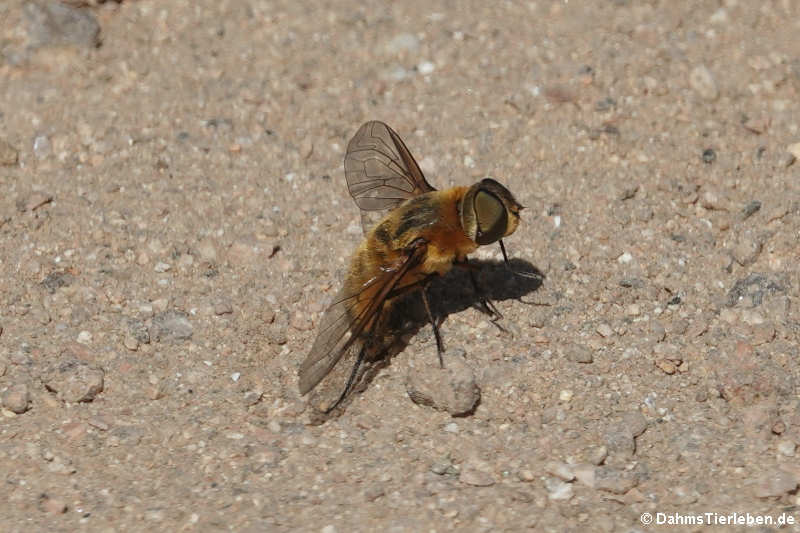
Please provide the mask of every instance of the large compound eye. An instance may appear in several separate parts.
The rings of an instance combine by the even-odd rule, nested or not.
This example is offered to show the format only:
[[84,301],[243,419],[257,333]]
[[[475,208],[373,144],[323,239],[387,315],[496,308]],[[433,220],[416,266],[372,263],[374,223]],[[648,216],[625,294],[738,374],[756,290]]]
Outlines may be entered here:
[[505,235],[507,229],[508,219],[508,215],[505,207],[501,201],[493,194],[484,190],[478,190],[474,199],[474,205],[477,222],[477,228],[476,243],[480,245],[486,245],[497,241]]

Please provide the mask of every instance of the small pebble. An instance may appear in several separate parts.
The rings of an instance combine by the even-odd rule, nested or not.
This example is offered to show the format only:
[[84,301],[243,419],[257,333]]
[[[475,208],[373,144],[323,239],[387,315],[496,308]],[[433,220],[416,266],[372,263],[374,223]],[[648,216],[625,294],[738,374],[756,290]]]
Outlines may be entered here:
[[792,156],[796,159],[794,160],[800,159],[800,142],[795,143],[791,144],[787,147],[787,150],[791,156]]
[[401,33],[392,38],[386,45],[385,50],[391,54],[395,54],[406,51],[412,52],[417,50],[419,46],[419,39],[414,34],[408,33]]
[[88,420],[88,424],[102,431],[106,431],[110,428],[110,424],[102,418],[98,417],[93,417]]
[[737,240],[737,242],[732,251],[734,259],[742,266],[747,266],[755,262],[761,253],[763,246],[763,242],[755,236],[749,233],[742,233]]
[[440,367],[437,359],[428,353],[421,353],[412,359],[412,364],[406,378],[406,390],[410,398],[417,404],[430,406],[438,410],[445,411],[454,416],[464,415],[472,411],[480,398],[480,390],[475,380],[475,373],[462,357],[454,356],[451,350],[443,354],[447,362],[444,368]]
[[434,463],[431,467],[431,471],[435,474],[439,475],[443,475],[449,471],[452,467],[451,463],[442,461],[443,462],[438,462]]
[[717,24],[722,25],[729,23],[729,18],[726,8],[721,7],[715,11],[709,18],[709,22],[713,24]]
[[625,414],[622,418],[621,422],[630,432],[635,437],[637,437],[644,433],[648,426],[647,420],[642,413],[637,411]]
[[590,488],[595,488],[596,476],[596,470],[595,466],[584,464],[572,465],[572,469],[577,481]]
[[569,361],[579,363],[588,364],[593,362],[593,357],[592,352],[588,349],[582,346],[578,345],[571,345],[566,354]]
[[68,509],[66,503],[62,500],[58,498],[53,498],[43,495],[40,505],[41,505],[42,510],[52,514],[61,514],[65,513]]
[[369,502],[373,502],[385,495],[385,491],[383,487],[379,485],[374,485],[365,489],[363,495],[365,501]]
[[100,44],[100,26],[92,11],[77,8],[61,2],[25,2],[24,7],[24,27],[30,40],[30,44],[35,47],[44,46],[56,46],[69,45],[94,48]]
[[459,480],[463,483],[474,486],[490,486],[495,484],[494,476],[489,465],[483,461],[472,459],[467,461],[462,465]]
[[205,240],[198,243],[197,248],[197,252],[202,260],[209,263],[215,263],[217,260],[217,255],[216,248],[213,242],[209,240]]
[[601,466],[595,468],[595,475],[594,484],[595,488],[617,494],[624,494],[637,485],[638,485],[638,479],[633,472],[621,470],[606,466]]
[[742,212],[742,218],[746,219],[748,218],[760,210],[762,205],[760,201],[754,200],[747,204],[744,208]]
[[793,440],[789,439],[781,439],[778,444],[777,447],[778,452],[785,456],[790,457],[794,457],[795,453],[796,446]]
[[548,478],[545,482],[545,486],[548,492],[548,496],[549,500],[562,501],[570,500],[573,496],[573,491],[572,484],[553,478]]
[[13,166],[17,165],[19,157],[18,150],[15,148],[4,139],[0,138],[0,166]]
[[428,61],[424,61],[419,63],[417,67],[418,71],[423,75],[427,75],[432,73],[435,69],[434,63]]
[[155,312],[165,312],[169,304],[169,300],[166,298],[159,298],[152,301],[152,305]]
[[606,441],[607,449],[609,453],[627,458],[633,455],[636,449],[635,440],[629,428],[625,427],[622,423],[611,425],[606,433]]
[[673,362],[668,359],[660,359],[655,361],[655,365],[661,370],[665,373],[669,375],[673,375],[677,370],[677,366]]
[[743,126],[749,131],[756,134],[762,134],[767,131],[771,122],[769,117],[761,116],[763,117],[751,118],[744,122]]
[[606,459],[608,455],[608,450],[606,446],[598,446],[590,452],[589,458],[590,462],[595,465],[601,465]]
[[545,472],[563,481],[571,481],[575,479],[575,475],[569,465],[563,463],[557,462],[548,462],[545,467]]
[[689,77],[689,85],[700,97],[706,100],[712,101],[717,99],[719,95],[719,91],[715,80],[708,68],[704,65],[700,65],[691,70]]
[[130,351],[134,351],[138,350],[139,346],[139,342],[134,336],[130,334],[126,334],[123,341],[123,345]]
[[610,110],[617,106],[617,102],[614,98],[610,97],[605,97],[605,98],[598,100],[595,105],[595,111],[602,112]]
[[291,315],[290,325],[295,329],[301,331],[308,331],[312,329],[313,325],[311,319],[307,314],[300,311],[296,311]]
[[728,202],[724,195],[712,190],[705,191],[700,199],[701,206],[706,209],[716,211],[724,211],[728,210],[729,206]]
[[226,301],[220,301],[214,304],[214,311],[215,315],[219,316],[223,315],[232,314],[233,310],[231,304]]
[[609,337],[614,334],[613,330],[612,329],[609,325],[605,323],[600,323],[602,324],[598,325],[596,330],[598,334],[605,338]]
[[25,413],[28,410],[30,399],[28,388],[26,384],[16,384],[8,388],[2,395],[2,405],[7,409],[17,414]]
[[152,320],[152,325],[149,332],[150,339],[160,342],[175,342],[187,340],[191,338],[193,334],[193,327],[186,313],[182,311],[173,310],[162,312],[154,316]]
[[87,402],[91,401],[104,389],[104,370],[94,367],[76,359],[64,358],[56,365],[48,369],[42,376],[42,381],[49,390],[56,392],[60,399],[70,403]]
[[796,474],[780,469],[770,469],[754,481],[753,485],[755,495],[760,498],[769,498],[778,497],[796,490],[798,485],[798,480]]
[[534,472],[528,469],[524,469],[518,472],[518,477],[520,481],[527,482],[533,482],[536,478]]
[[41,160],[47,158],[51,153],[51,145],[50,141],[48,137],[44,135],[39,135],[34,138],[33,145],[33,152],[36,158]]

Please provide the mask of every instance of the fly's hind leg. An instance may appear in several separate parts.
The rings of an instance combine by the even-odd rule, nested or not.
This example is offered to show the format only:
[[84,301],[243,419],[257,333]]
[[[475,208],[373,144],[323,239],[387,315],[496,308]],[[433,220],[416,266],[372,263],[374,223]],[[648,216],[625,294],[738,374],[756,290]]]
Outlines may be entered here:
[[433,317],[426,293],[427,285],[423,285],[421,291],[420,291],[426,312],[432,326],[437,346],[437,353],[441,368],[444,368],[443,358],[442,354],[444,351],[443,344],[437,323],[436,322]]
[[356,380],[361,366],[364,362],[366,358],[369,353],[374,347],[376,343],[377,334],[382,332],[383,323],[382,319],[384,316],[383,311],[385,304],[378,309],[378,313],[368,331],[367,341],[362,343],[357,357],[344,388],[340,396],[331,406],[324,410],[325,415],[331,412],[341,404],[356,384]]

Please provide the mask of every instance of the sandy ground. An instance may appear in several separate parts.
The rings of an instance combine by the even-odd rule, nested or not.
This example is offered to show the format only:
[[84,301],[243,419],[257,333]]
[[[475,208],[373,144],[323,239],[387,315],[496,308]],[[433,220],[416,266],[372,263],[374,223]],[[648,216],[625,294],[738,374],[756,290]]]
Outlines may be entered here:
[[[9,0],[0,4],[0,454],[1,531],[517,531],[725,531],[725,519],[799,520],[800,366],[800,247],[800,4],[791,0],[695,2],[403,2],[177,1],[73,2],[77,7]],[[507,246],[517,265],[543,272],[541,286],[527,284],[503,270],[496,245],[479,250],[482,283],[503,314],[506,335],[478,310],[463,272],[432,287],[450,359],[481,391],[475,412],[459,417],[410,400],[407,383],[440,374],[431,328],[424,325],[335,420],[313,427],[297,387],[297,368],[312,344],[317,324],[361,235],[358,211],[344,188],[343,149],[361,123],[381,119],[399,131],[436,188],[468,185],[487,175],[504,183],[528,209]],[[704,526],[643,524],[643,512],[658,520],[704,520]]]

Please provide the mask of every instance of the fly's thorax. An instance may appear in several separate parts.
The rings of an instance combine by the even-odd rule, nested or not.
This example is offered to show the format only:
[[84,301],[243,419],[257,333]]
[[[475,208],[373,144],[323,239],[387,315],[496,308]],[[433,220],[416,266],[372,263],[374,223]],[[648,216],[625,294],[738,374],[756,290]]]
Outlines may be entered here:
[[479,245],[491,244],[513,233],[519,225],[519,212],[522,207],[504,186],[492,179],[486,178],[470,187],[461,199],[459,210],[462,227],[469,238]]
[[391,250],[403,250],[424,233],[429,228],[437,223],[440,218],[439,199],[440,195],[438,191],[422,194],[406,201],[386,215],[369,234],[370,247]]

